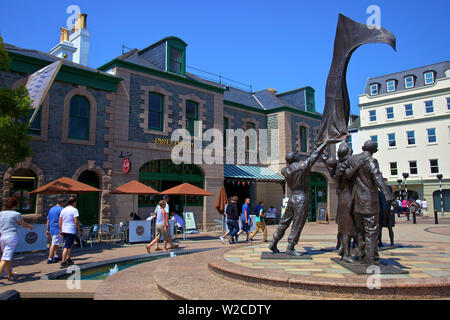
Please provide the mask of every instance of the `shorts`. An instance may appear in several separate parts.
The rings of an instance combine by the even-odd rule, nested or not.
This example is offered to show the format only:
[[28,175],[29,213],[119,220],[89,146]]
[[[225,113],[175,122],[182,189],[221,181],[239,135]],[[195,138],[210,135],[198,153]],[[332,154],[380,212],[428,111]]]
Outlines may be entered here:
[[243,220],[242,221],[242,229],[245,233],[249,233],[250,231],[250,225]]
[[58,234],[54,234],[56,235],[52,235],[52,245],[55,245],[60,246],[62,243],[62,237]]
[[18,236],[16,235],[8,235],[4,236],[1,236],[0,240],[0,244],[1,248],[3,254],[2,255],[1,260],[11,261],[13,256],[14,251],[19,241]]
[[64,248],[69,249],[71,249],[72,246],[75,238],[76,234],[63,233],[63,235],[65,243]]
[[166,229],[166,231],[164,231],[164,225],[162,224],[156,224],[156,232],[155,239],[159,239],[158,240],[162,237],[161,236],[165,238],[163,239],[167,239],[168,238],[168,234],[169,228]]

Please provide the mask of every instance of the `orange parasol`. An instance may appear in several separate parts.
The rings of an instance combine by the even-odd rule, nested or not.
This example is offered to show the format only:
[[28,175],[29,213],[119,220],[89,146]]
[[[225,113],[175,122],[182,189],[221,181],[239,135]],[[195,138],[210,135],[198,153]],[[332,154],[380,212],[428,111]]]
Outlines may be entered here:
[[161,194],[173,195],[177,195],[202,196],[214,196],[215,194],[208,192],[205,190],[188,183],[184,183],[179,185],[161,192]]
[[62,177],[36,189],[30,192],[30,194],[73,194],[94,192],[98,192],[102,190],[100,190],[78,181],[67,177]]
[[152,188],[147,186],[140,182],[135,180],[133,180],[129,182],[119,187],[118,187],[111,191],[111,194],[159,194],[159,192]]
[[132,194],[133,196],[133,206],[132,210],[133,216],[134,218],[134,211],[135,195],[138,194],[159,194],[159,192],[150,187],[149,187],[138,181],[134,180],[133,180],[129,182],[119,187],[118,187],[111,191],[111,194]]

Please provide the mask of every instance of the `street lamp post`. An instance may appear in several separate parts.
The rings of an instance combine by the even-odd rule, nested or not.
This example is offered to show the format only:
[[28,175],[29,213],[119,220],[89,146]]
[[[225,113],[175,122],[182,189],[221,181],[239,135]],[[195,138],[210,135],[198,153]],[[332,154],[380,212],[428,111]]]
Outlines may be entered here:
[[402,188],[401,187],[402,179],[397,179],[397,182],[399,186],[399,195],[401,200],[403,200]]
[[443,198],[442,185],[442,181],[443,175],[441,174],[437,174],[437,176],[436,176],[439,181],[440,187],[440,193],[441,209],[441,216],[444,216],[444,205]]
[[[405,172],[403,174],[402,172],[403,179],[404,177],[405,189],[405,199],[408,201],[407,183],[407,178],[409,177],[409,173]],[[413,221],[415,224],[415,212],[413,209]],[[407,215],[407,219],[409,222],[409,212]]]

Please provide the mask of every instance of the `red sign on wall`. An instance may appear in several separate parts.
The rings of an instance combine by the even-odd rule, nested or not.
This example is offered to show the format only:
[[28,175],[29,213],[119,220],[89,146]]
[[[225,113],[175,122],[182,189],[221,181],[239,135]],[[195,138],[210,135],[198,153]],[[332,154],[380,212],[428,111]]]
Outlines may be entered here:
[[125,158],[122,162],[122,169],[123,173],[127,174],[127,172],[128,174],[131,168],[131,163],[129,159],[127,158]]

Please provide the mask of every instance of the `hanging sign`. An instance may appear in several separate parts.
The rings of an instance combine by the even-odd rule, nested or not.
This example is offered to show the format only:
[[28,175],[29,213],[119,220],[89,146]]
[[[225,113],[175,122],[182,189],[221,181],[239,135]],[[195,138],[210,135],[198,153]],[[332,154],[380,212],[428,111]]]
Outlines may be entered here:
[[129,172],[131,168],[131,163],[129,159],[127,158],[125,158],[122,162],[122,170],[124,174],[130,173]]

